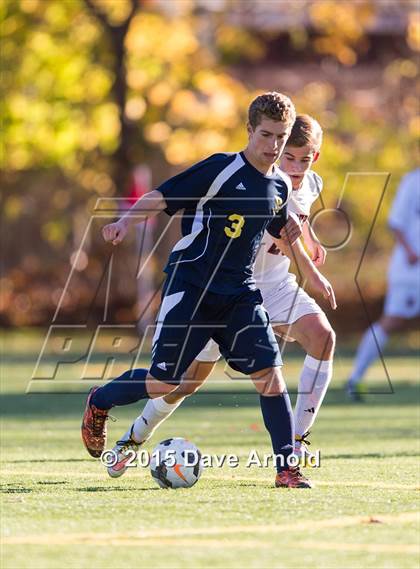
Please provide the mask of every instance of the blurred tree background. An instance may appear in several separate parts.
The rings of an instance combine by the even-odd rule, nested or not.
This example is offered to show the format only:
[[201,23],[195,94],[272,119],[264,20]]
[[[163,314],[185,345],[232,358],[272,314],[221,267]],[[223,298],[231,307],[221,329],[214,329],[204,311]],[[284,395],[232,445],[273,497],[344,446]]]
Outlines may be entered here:
[[[323,207],[335,208],[338,200],[353,225],[353,234],[344,247],[334,247],[343,237],[343,218],[333,214],[317,217],[317,228],[323,240],[332,246],[325,271],[335,286],[341,308],[334,317],[336,326],[352,331],[366,324],[353,278],[387,178],[391,174],[359,278],[369,305],[377,313],[385,288],[385,270],[393,240],[386,229],[386,215],[400,177],[418,165],[418,141],[420,130],[418,60],[420,45],[420,20],[417,1],[384,1],[297,0],[293,2],[222,0],[7,0],[0,4],[3,126],[1,134],[2,265],[0,279],[0,324],[4,326],[49,325],[72,269],[72,283],[61,304],[61,322],[76,323],[88,313],[98,316],[103,308],[100,296],[94,293],[106,270],[107,247],[100,241],[99,223],[84,244],[83,255],[77,254],[90,217],[107,198],[126,196],[132,170],[139,164],[149,164],[155,186],[184,167],[216,151],[239,151],[246,143],[246,110],[251,99],[263,90],[278,90],[291,95],[299,111],[313,114],[325,129],[323,152],[316,169],[324,177]],[[137,319],[135,272],[120,272],[137,261],[138,252],[133,241],[124,247],[107,317],[113,321],[129,322]],[[175,229],[165,237],[152,267],[159,285],[162,262],[177,234]]]

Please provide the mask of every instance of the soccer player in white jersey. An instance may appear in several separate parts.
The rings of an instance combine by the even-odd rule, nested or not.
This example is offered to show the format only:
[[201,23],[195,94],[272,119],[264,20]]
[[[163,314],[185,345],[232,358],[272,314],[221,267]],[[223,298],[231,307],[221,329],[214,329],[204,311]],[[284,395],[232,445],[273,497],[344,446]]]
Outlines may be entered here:
[[[309,451],[306,446],[308,433],[315,420],[332,376],[335,335],[324,312],[317,304],[298,284],[295,276],[289,273],[290,258],[294,258],[302,275],[314,291],[328,300],[332,308],[337,308],[332,286],[316,267],[324,264],[326,252],[317,239],[308,222],[311,206],[322,190],[322,180],[310,167],[318,159],[322,140],[322,130],[318,122],[308,115],[298,115],[280,161],[280,168],[290,176],[293,190],[288,203],[288,210],[299,217],[303,226],[304,241],[310,253],[310,259],[299,240],[290,249],[285,245],[282,253],[266,231],[255,265],[254,276],[263,296],[264,304],[275,332],[290,341],[297,340],[307,353],[300,375],[297,401],[294,412],[295,424],[295,453],[303,455]],[[133,427],[136,440],[147,441],[158,426],[171,414],[182,399],[180,392],[148,401]],[[217,344],[211,340],[188,370],[187,375],[196,390],[200,387],[211,372],[220,355]],[[190,384],[187,396],[193,391]]]
[[395,237],[396,243],[388,270],[388,288],[383,313],[379,320],[369,327],[359,344],[353,369],[347,384],[348,395],[355,401],[362,401],[365,390],[362,380],[367,369],[381,354],[386,345],[390,334],[403,330],[410,319],[420,316],[420,168],[416,168],[402,179],[392,206],[388,221],[389,226]]

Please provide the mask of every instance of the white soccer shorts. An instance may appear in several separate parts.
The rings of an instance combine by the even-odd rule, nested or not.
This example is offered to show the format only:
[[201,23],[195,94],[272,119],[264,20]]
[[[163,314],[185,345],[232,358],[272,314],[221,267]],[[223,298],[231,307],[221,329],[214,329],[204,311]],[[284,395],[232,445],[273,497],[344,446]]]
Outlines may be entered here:
[[[268,313],[271,323],[274,328],[278,325],[290,325],[294,323],[302,317],[311,314],[319,314],[323,312],[316,302],[297,284],[295,275],[289,275],[287,279],[278,286],[266,290],[262,287],[261,290],[264,300],[264,306]],[[218,345],[214,340],[210,340],[202,351],[197,355],[196,359],[200,361],[209,362],[217,361],[221,356]],[[283,339],[289,341],[296,340],[288,334],[282,334]]]
[[392,316],[410,319],[415,317],[420,316],[420,284],[415,285],[407,283],[390,283],[388,289],[385,300],[384,313],[387,316]]

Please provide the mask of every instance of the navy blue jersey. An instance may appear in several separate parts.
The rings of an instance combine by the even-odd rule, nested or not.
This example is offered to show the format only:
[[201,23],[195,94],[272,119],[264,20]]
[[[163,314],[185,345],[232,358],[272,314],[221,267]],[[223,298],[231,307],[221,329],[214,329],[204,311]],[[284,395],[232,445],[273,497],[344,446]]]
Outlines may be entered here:
[[254,289],[253,268],[255,257],[265,229],[276,236],[287,219],[287,201],[290,189],[290,181],[277,168],[272,176],[264,175],[251,165],[242,153],[228,154],[215,154],[168,180],[156,189],[163,194],[167,204],[166,212],[171,216],[180,210],[184,210],[182,221],[182,239],[174,246],[165,269],[168,274],[176,272],[175,276],[211,292],[223,294],[235,294],[248,289]]

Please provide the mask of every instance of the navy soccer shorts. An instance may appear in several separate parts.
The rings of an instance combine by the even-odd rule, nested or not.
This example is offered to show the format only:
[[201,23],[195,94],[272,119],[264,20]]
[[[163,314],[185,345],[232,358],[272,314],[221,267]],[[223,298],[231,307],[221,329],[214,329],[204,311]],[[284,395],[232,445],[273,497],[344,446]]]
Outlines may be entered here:
[[179,384],[182,376],[211,337],[218,343],[222,354],[230,366],[237,371],[248,375],[267,368],[282,365],[281,355],[266,311],[262,305],[262,296],[258,290],[249,290],[236,295],[226,295],[209,292],[183,280],[169,275],[164,287],[161,306],[157,319],[152,349],[152,364],[150,370],[152,376],[167,383]]

